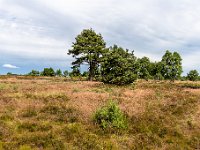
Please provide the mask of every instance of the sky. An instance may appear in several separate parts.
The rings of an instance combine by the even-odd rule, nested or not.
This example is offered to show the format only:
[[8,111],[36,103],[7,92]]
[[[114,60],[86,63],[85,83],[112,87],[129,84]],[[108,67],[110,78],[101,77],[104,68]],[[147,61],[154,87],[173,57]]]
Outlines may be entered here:
[[44,67],[52,67],[55,69],[69,70],[73,59],[71,56],[67,55],[68,49],[70,49],[77,35],[84,29],[93,28],[97,33],[101,33],[109,48],[114,44],[130,50],[134,50],[137,57],[147,56],[153,61],[160,61],[166,50],[174,51],[178,52],[182,56],[184,73],[185,75],[189,70],[196,69],[200,72],[200,0],[110,0],[0,0],[0,74],[5,74],[9,72],[21,74],[28,73],[33,69],[41,71]]

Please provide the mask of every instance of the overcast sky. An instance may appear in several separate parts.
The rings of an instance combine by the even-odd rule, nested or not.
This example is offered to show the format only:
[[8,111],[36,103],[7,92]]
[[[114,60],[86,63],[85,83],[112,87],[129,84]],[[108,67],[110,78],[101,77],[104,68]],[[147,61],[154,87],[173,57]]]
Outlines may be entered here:
[[115,44],[134,51],[137,57],[147,56],[153,61],[159,61],[166,50],[176,51],[180,53],[183,59],[183,65],[185,73],[192,69],[200,70],[200,0],[112,0],[0,0],[0,75],[8,72],[19,73],[27,73],[33,69],[40,70],[45,67],[51,67],[65,69],[69,69],[72,58],[67,55],[67,51],[71,46],[74,39],[83,29],[92,28],[98,33],[102,34],[108,46]]

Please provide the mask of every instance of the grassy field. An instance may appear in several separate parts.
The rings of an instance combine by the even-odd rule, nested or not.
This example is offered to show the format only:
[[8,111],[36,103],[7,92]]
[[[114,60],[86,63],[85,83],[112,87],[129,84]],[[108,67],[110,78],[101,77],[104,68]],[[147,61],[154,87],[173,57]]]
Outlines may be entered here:
[[[18,77],[0,76],[0,149],[18,149],[22,150],[37,149],[46,149],[51,150],[58,149],[89,149],[93,150],[104,149],[114,150],[131,149],[150,149],[155,150],[159,149],[166,150],[185,150],[200,149],[200,83],[196,82],[175,82],[173,83],[165,81],[161,82],[149,81],[138,81],[132,85],[122,87],[107,85],[98,82],[76,81],[71,81],[65,78]],[[126,115],[128,122],[128,128],[121,130],[103,130],[93,121],[93,117],[96,110],[111,100],[116,101],[121,109]]]

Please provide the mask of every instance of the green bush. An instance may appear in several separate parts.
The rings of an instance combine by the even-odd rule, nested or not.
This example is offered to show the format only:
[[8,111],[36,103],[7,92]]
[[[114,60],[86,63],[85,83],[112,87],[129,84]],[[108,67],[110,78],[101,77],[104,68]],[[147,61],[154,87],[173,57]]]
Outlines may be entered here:
[[164,78],[161,73],[156,73],[156,75],[154,77],[155,80],[164,80]]
[[197,81],[198,79],[199,74],[197,70],[191,70],[187,75],[187,79],[189,79],[191,81]]
[[43,72],[40,74],[43,76],[55,76],[55,72],[53,68],[44,68]]
[[110,101],[108,105],[104,106],[98,110],[96,112],[94,116],[94,120],[96,124],[97,123],[100,127],[104,129],[109,128],[125,129],[127,126],[126,118],[124,114],[122,113],[120,109],[115,102],[111,101]]
[[134,82],[137,78],[137,74],[135,73],[133,68],[134,68],[136,62],[136,58],[133,53],[129,53],[129,51],[117,46],[118,45],[114,45],[112,48],[111,46],[107,53],[104,54],[102,59],[101,66],[101,81],[105,83],[111,84],[122,85],[130,84]]

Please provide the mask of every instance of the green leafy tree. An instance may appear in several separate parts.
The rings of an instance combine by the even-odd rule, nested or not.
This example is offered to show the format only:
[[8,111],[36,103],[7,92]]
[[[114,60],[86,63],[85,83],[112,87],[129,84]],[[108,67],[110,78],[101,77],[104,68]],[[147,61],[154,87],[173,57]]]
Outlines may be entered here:
[[55,72],[53,68],[44,68],[43,73],[42,71],[41,75],[46,76],[55,76]]
[[83,77],[88,77],[89,75],[88,71],[84,71],[82,74]]
[[187,79],[189,79],[191,81],[197,81],[199,76],[199,74],[197,70],[191,70],[187,75]]
[[56,76],[57,76],[61,77],[63,75],[61,69],[56,70],[56,74],[55,72]]
[[138,77],[142,79],[148,80],[150,77],[150,72],[149,74],[150,71],[151,63],[148,57],[144,57],[142,58],[137,60],[138,66],[139,64],[138,73]]
[[7,75],[13,75],[13,73],[12,72],[8,72]]
[[81,76],[80,68],[77,66],[73,66],[72,68],[72,72],[69,73],[69,76],[72,77],[77,77]]
[[164,78],[161,73],[157,73],[154,75],[154,79],[157,80],[164,80]]
[[165,79],[169,79],[173,81],[180,78],[182,71],[182,59],[180,55],[176,52],[172,53],[167,50],[163,57],[162,56],[162,60],[161,62],[163,67],[162,68],[162,75]]
[[64,77],[70,76],[69,75],[69,71],[67,70],[66,69],[63,73]]
[[134,66],[136,62],[136,58],[133,53],[129,53],[128,50],[124,50],[123,48],[119,47],[116,45],[115,45],[108,50],[107,49],[107,53],[104,54],[101,65],[101,73],[102,81],[105,83],[121,85],[127,84],[131,83],[135,81],[137,76],[134,72]]
[[73,43],[72,48],[69,52],[68,54],[73,56],[75,59],[74,63],[73,61],[72,64],[73,66],[80,67],[80,65],[85,64],[89,65],[89,80],[91,80],[92,81],[95,76],[95,74],[99,68],[99,64],[101,59],[101,57],[104,52],[105,47],[106,43],[105,43],[101,34],[99,34],[95,33],[95,31],[91,29],[85,29],[76,37],[76,41]]
[[164,76],[163,78],[161,71],[162,73],[163,66],[161,62],[152,62],[151,61],[150,66],[149,72],[152,77],[156,80],[164,80]]
[[29,74],[28,72],[28,75],[33,76],[39,76],[40,74],[40,72],[36,70],[32,70]]

